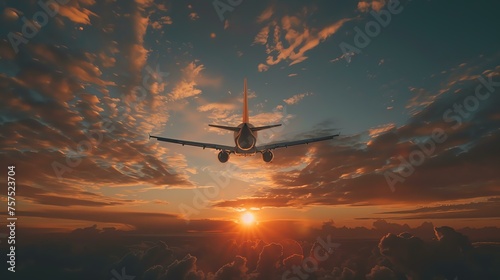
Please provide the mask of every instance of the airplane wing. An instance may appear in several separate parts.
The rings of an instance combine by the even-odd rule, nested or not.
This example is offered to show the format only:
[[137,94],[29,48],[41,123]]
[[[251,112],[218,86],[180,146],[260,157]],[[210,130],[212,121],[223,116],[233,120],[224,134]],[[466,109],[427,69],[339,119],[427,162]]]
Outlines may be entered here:
[[154,138],[160,141],[168,142],[173,143],[184,145],[200,147],[204,148],[202,149],[209,148],[219,150],[223,150],[235,153],[235,147],[228,146],[209,143],[197,142],[181,140],[168,138],[161,137],[150,135],[149,136],[150,138]]
[[332,135],[328,136],[313,138],[306,139],[293,141],[283,142],[270,144],[256,147],[257,151],[261,152],[262,151],[271,150],[273,149],[286,147],[304,144],[307,144],[315,142],[328,140],[332,139],[337,136],[339,136],[339,134],[335,134],[337,135]]

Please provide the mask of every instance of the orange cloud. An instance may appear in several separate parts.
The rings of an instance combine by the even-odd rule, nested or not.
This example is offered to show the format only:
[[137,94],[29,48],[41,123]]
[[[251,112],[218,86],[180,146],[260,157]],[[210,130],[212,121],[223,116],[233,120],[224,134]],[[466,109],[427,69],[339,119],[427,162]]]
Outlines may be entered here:
[[200,72],[204,69],[204,65],[197,65],[193,62],[190,62],[182,71],[182,76],[181,81],[177,83],[177,84],[169,95],[172,99],[176,100],[183,99],[201,94],[202,91],[200,89],[196,88],[197,84],[197,80],[200,75]]
[[369,129],[369,136],[372,137],[376,137],[380,135],[381,134],[385,133],[390,130],[396,127],[394,123],[390,123],[388,124],[380,125],[376,127]]
[[[254,38],[254,44],[266,45],[266,52],[268,55],[266,59],[266,64],[259,64],[259,72],[267,70],[266,66],[268,67],[279,63],[286,60],[290,61],[289,65],[293,65],[302,62],[308,58],[305,54],[319,45],[323,41],[338,31],[345,23],[351,19],[347,18],[343,19],[324,27],[320,28],[309,27],[306,21],[307,17],[307,13],[303,12],[296,16],[285,15],[279,20],[274,20],[266,24]],[[273,14],[267,12],[265,19],[261,22],[269,21]]]
[[67,18],[75,23],[84,24],[88,25],[91,24],[90,20],[90,16],[98,16],[86,8],[81,7],[84,6],[91,6],[95,4],[95,0],[79,0],[77,1],[72,1],[64,5],[59,5],[59,14]]
[[300,101],[305,97],[313,94],[311,93],[304,93],[300,94],[297,94],[289,98],[283,100],[286,104],[291,105],[296,104]]
[[386,4],[386,0],[367,0],[369,1],[364,0],[359,2],[358,1],[357,9],[362,12],[367,12],[371,9],[377,11],[377,12],[381,10],[385,5]]

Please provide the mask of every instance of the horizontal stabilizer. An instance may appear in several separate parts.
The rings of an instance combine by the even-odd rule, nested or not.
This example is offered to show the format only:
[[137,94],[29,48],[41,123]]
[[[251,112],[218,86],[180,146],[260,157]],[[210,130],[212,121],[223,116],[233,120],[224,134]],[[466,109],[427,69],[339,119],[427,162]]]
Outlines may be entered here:
[[272,125],[257,127],[252,127],[251,130],[255,132],[258,131],[271,128],[280,126],[283,124],[274,124],[276,125]]
[[210,127],[214,127],[216,128],[228,130],[232,131],[236,131],[235,132],[240,130],[241,129],[237,127],[233,127],[225,126],[217,125],[209,124]]

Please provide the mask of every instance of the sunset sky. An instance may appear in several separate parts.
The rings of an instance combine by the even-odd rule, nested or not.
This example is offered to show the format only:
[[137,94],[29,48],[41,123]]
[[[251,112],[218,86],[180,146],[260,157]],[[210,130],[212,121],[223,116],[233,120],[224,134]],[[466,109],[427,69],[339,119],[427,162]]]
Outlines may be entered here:
[[[193,231],[222,231],[221,223],[239,221],[246,211],[252,212],[257,222],[297,221],[310,226],[332,220],[336,226],[371,226],[378,219],[417,227],[424,222],[457,227],[500,226],[500,48],[498,3],[479,1],[458,4],[454,1],[404,1],[387,4],[385,0],[335,1],[244,1],[233,7],[225,1],[78,0],[59,5],[51,16],[35,1],[1,1],[0,6],[0,130],[2,178],[6,177],[8,164],[16,165],[18,227],[57,231],[93,226],[160,234]],[[171,138],[234,145],[232,133],[207,127],[211,124],[236,126],[241,123],[243,79],[248,78],[250,122],[257,126],[280,123],[284,126],[259,133],[259,144],[340,133],[341,137],[325,142],[276,150],[272,164],[263,163],[260,154],[250,157],[232,156],[227,164],[218,163],[217,151],[148,140],[148,133]],[[377,11],[386,16],[382,27],[376,20]]]

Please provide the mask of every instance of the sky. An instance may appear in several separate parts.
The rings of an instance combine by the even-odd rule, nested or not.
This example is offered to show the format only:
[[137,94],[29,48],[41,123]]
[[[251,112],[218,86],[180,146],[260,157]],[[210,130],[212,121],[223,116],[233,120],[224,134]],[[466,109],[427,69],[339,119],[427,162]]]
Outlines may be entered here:
[[[499,147],[500,133],[499,92],[500,61],[497,7],[490,2],[422,1],[196,1],[123,1],[63,0],[47,7],[35,1],[2,1],[0,37],[0,133],[2,167],[15,165],[17,213],[24,221],[18,227],[36,230],[63,232],[91,226],[164,234],[187,231],[220,230],[219,223],[240,223],[241,214],[250,211],[258,222],[291,221],[313,226],[332,221],[339,226],[371,228],[378,219],[417,227],[424,222],[460,227],[500,226]],[[266,165],[259,154],[251,157],[232,156],[227,164],[218,163],[216,151],[149,140],[148,133],[171,138],[234,145],[232,134],[206,126],[212,124],[236,126],[241,123],[243,79],[248,78],[250,121],[254,126],[280,123],[284,126],[259,133],[259,144],[341,133],[331,141],[276,150],[273,162]]]

